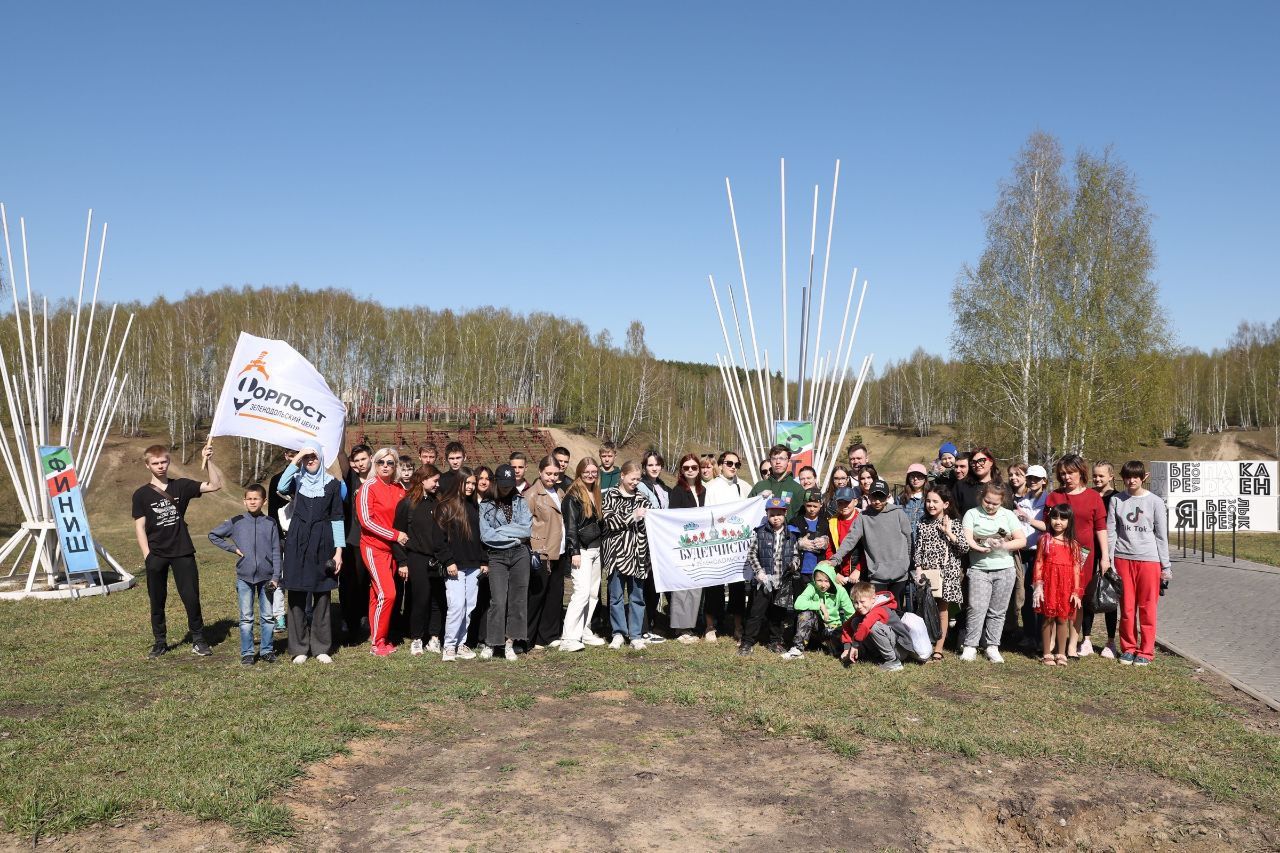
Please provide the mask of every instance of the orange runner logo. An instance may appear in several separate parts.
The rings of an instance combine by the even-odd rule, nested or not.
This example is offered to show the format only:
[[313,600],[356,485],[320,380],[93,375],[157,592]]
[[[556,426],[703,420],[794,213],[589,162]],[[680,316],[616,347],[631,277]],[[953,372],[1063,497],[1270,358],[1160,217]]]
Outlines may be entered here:
[[269,375],[266,370],[266,363],[265,358],[268,354],[268,351],[262,351],[258,356],[250,361],[237,375],[242,375],[253,370],[261,373],[264,379],[269,380]]

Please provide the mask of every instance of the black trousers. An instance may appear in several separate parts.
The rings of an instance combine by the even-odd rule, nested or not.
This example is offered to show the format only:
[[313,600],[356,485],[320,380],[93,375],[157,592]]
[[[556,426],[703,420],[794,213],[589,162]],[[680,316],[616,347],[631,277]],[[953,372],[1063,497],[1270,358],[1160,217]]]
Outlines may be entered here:
[[900,615],[902,612],[904,594],[909,580],[905,578],[897,581],[881,581],[873,579],[866,579],[870,582],[877,593],[886,591],[890,591],[893,595],[897,604],[896,610]]
[[363,641],[364,635],[360,628],[361,618],[367,618],[369,607],[369,582],[367,570],[357,548],[348,546],[344,548],[342,568],[338,576],[339,604],[342,622],[347,626],[343,640],[350,646]]
[[787,610],[773,603],[773,591],[764,591],[753,585],[746,625],[741,642],[745,646],[751,646],[757,642],[762,629],[767,625],[769,630],[768,645],[783,644],[784,627]]
[[199,595],[198,570],[194,555],[171,558],[166,558],[149,555],[145,561],[145,567],[153,636],[157,642],[165,642],[167,637],[166,610],[169,572],[172,568],[175,586],[186,611],[188,627],[193,643],[203,641],[203,621]]
[[563,604],[566,567],[572,559],[563,556],[556,560],[542,562],[538,570],[531,572],[529,588],[528,620],[531,644],[545,646],[561,638],[564,614]]
[[[296,590],[287,590],[288,621],[288,656],[328,654],[332,648],[331,595],[329,591],[316,593]],[[310,620],[306,617],[310,608]]]
[[746,610],[746,582],[736,582],[725,586],[705,588],[703,599],[706,614],[712,618],[719,633],[731,632],[733,626],[727,622],[731,616],[742,616]]
[[486,641],[484,628],[485,628],[491,596],[488,575],[483,573],[478,579],[477,605],[471,616],[468,629],[467,645],[472,648]]
[[409,632],[410,639],[425,640],[443,636],[446,601],[445,583],[443,577],[435,575],[426,556],[413,552],[408,552]]

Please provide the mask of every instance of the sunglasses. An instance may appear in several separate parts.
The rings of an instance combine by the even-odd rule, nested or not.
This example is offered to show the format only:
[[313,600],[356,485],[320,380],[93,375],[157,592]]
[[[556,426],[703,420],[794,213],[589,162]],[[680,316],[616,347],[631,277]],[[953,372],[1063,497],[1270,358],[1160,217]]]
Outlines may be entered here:
[[721,464],[727,467],[736,468],[740,466],[740,462],[732,460],[727,460]]
[[700,470],[700,466],[694,465],[690,466],[682,466],[682,471],[696,471]]
[[394,466],[398,464],[396,460],[382,459],[384,460],[379,460],[377,464],[380,466]]

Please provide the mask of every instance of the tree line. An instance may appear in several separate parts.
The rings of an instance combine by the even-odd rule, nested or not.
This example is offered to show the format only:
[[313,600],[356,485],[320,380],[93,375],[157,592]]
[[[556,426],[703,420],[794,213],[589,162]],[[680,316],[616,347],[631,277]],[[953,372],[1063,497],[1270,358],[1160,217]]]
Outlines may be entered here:
[[[1042,462],[1068,451],[1103,455],[1198,431],[1272,427],[1280,451],[1280,322],[1244,322],[1224,347],[1209,353],[1176,348],[1152,275],[1154,256],[1149,212],[1131,171],[1109,151],[1065,157],[1056,138],[1039,132],[1029,138],[986,215],[986,243],[976,263],[962,266],[951,295],[950,358],[917,349],[908,357],[883,365],[865,387],[854,424],[906,428],[924,437],[946,424],[963,440],[991,444],[1003,456]],[[171,443],[184,455],[206,432],[239,332],[286,340],[317,366],[351,413],[398,411],[407,418],[557,423],[624,444],[640,436],[669,451],[697,446],[734,447],[737,437],[716,366],[656,359],[639,321],[631,322],[621,343],[574,320],[544,313],[521,315],[492,306],[459,312],[421,307],[391,308],[342,290],[232,286],[120,307],[136,315],[123,367],[130,375],[114,428],[128,434],[147,432]],[[47,346],[54,376],[63,369],[70,303],[51,306]],[[241,441],[236,472],[242,481],[260,478],[273,458],[259,442]],[[15,336],[4,334],[0,343],[12,371],[17,364]],[[8,277],[0,270],[5,305],[11,305]],[[781,400],[782,376],[773,375],[774,399]],[[52,400],[50,419],[59,420],[58,401]],[[853,390],[851,377],[836,411]]]

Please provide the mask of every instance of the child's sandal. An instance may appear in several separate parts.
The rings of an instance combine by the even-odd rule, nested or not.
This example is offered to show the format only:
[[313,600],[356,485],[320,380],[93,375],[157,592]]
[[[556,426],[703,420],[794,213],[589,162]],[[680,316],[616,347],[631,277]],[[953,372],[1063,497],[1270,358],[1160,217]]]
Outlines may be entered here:
[[1042,659],[1042,664],[1046,666],[1056,666],[1057,664],[1054,655],[1050,654],[1045,654]]
[[935,651],[931,656],[930,660],[935,661],[940,661],[944,660],[944,656],[942,652]]
[[1057,654],[1056,657],[1057,665],[1064,666],[1068,665],[1069,656],[1064,654]]

